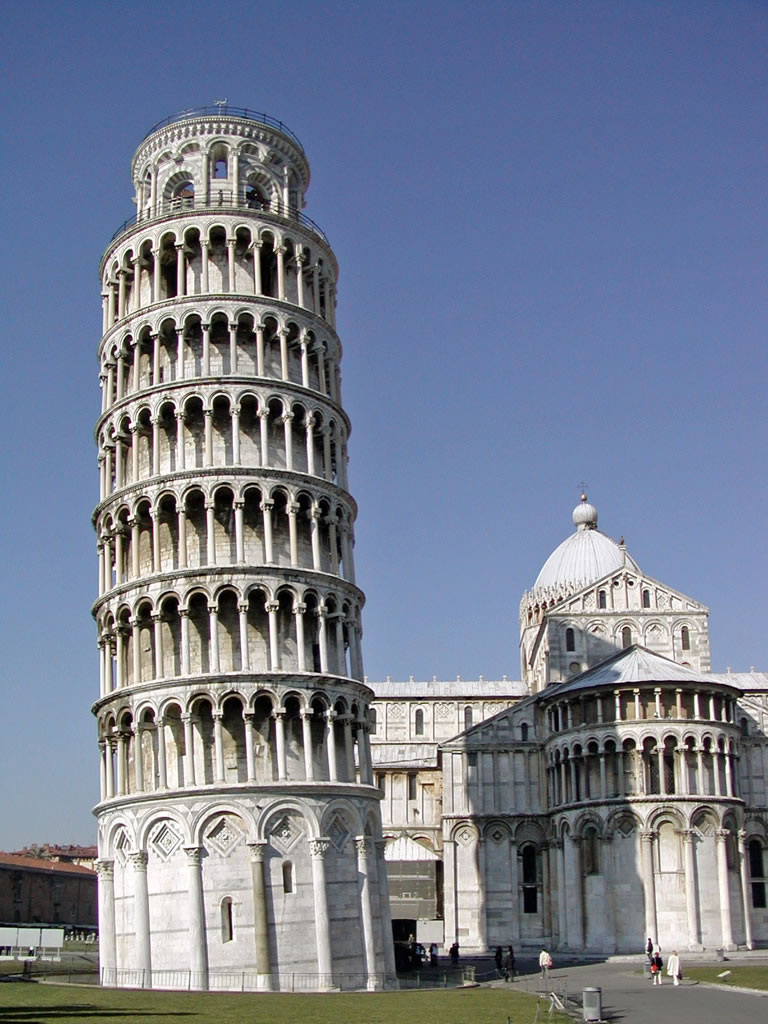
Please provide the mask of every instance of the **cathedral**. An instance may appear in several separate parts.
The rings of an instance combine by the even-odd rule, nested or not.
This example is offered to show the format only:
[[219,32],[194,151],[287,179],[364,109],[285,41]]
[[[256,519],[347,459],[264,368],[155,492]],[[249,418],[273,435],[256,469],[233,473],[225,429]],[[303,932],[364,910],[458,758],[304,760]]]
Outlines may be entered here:
[[687,950],[751,948],[768,942],[765,865],[768,861],[768,673],[711,674],[707,607],[641,570],[626,548],[598,530],[597,511],[584,494],[573,513],[574,531],[547,557],[532,588],[522,595],[519,612],[521,681],[372,682],[371,735],[375,778],[380,790],[394,931],[402,939],[412,933],[475,953],[501,945],[531,951],[544,945],[557,950],[602,954],[638,952],[650,937],[665,948]]

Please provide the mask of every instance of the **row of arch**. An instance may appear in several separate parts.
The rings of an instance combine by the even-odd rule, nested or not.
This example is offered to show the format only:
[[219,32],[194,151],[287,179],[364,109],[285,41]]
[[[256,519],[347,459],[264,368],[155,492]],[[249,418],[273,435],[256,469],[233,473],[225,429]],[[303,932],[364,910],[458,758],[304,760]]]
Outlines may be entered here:
[[162,398],[155,408],[143,404],[103,425],[99,433],[100,500],[123,488],[157,476],[197,469],[220,469],[228,466],[252,469],[279,469],[313,476],[347,489],[347,430],[344,421],[301,403],[244,391],[235,399],[221,393],[208,396],[192,394],[179,401]]
[[[163,226],[153,236],[130,240],[104,267],[102,283],[103,334],[123,319],[159,302],[209,294],[233,294],[275,299],[295,305],[319,317],[335,328],[335,284],[333,262],[329,250],[283,234],[278,229],[239,222],[233,218],[215,220],[199,217],[191,224],[176,229]],[[191,205],[181,203],[179,211]]]
[[154,601],[148,597],[139,598],[134,607],[120,605],[115,613],[106,608],[98,617],[101,695],[140,683],[192,675],[214,675],[233,672],[265,673],[272,672],[329,674],[362,680],[360,608],[349,600],[332,592],[321,593],[314,589],[298,590],[286,585],[275,588],[274,594],[261,583],[242,589],[226,584],[211,595],[197,584],[182,598],[176,593],[167,593]]
[[[686,620],[673,622],[669,627],[662,619],[652,619],[647,622],[639,623],[633,620],[621,620],[612,627],[612,638],[616,645],[626,649],[634,643],[639,643],[651,649],[655,647],[666,647],[671,637],[679,644],[678,649],[683,652],[690,651],[693,628]],[[608,634],[604,624],[597,622],[586,626],[583,632],[578,626],[565,624],[561,625],[561,637],[562,649],[567,653],[587,652],[591,641],[605,638]]]
[[150,705],[138,706],[135,717],[129,708],[101,714],[99,722],[102,791],[101,799],[209,785],[270,785],[275,782],[322,781],[371,784],[371,760],[365,707],[354,700],[339,697],[332,705],[327,692],[285,692],[279,699],[273,692],[259,691],[250,697],[231,691],[219,699],[197,693],[184,702],[170,697],[157,712]]
[[285,816],[299,818],[309,840],[326,837],[337,819],[341,819],[351,835],[365,835],[378,841],[380,833],[375,812],[365,797],[362,803],[341,797],[332,797],[320,803],[298,798],[278,797],[257,808],[249,801],[213,800],[196,812],[187,812],[187,808],[170,806],[160,809],[153,807],[128,813],[116,810],[110,813],[100,852],[104,860],[120,860],[119,853],[123,849],[145,850],[149,839],[160,823],[171,822],[179,834],[182,847],[196,848],[203,845],[208,829],[223,816],[234,815],[245,830],[245,841],[255,844],[268,842],[275,828]]
[[730,694],[700,686],[689,684],[685,686],[640,686],[596,693],[585,692],[574,699],[565,698],[561,701],[553,701],[547,709],[547,725],[552,734],[588,725],[630,721],[670,719],[697,721],[708,720],[734,726],[736,717],[736,699]]
[[[219,195],[230,193],[258,206],[266,205],[275,210],[292,211],[297,218],[302,207],[309,174],[302,152],[299,167],[294,163],[297,153],[291,158],[281,152],[283,144],[269,148],[250,139],[237,139],[216,134],[211,137],[191,140],[185,137],[182,143],[151,154],[134,177],[137,210],[147,217],[160,214],[165,204],[174,199],[186,199],[185,190],[203,202],[214,203]],[[195,125],[187,125],[188,129],[195,132]]]
[[193,309],[185,314],[159,316],[156,323],[141,322],[118,337],[113,336],[102,349],[100,359],[100,376],[102,391],[102,413],[126,397],[152,387],[213,376],[231,375],[271,377],[316,391],[339,403],[341,347],[333,334],[325,335],[272,311],[257,314],[236,309],[229,311],[216,307],[208,310]]
[[242,487],[221,483],[205,489],[193,484],[177,494],[166,488],[153,499],[147,496],[102,512],[96,520],[99,560],[99,596],[123,584],[139,581],[151,575],[221,566],[270,566],[300,568],[339,576],[354,584],[352,511],[326,496],[317,497],[303,489],[294,491],[278,485],[270,488],[247,484]]
[[738,751],[734,741],[724,737],[667,734],[663,736],[649,735],[636,738],[603,738],[600,743],[595,739],[549,750],[547,757],[547,800],[550,807],[591,800],[649,796],[694,795],[732,798],[738,796]]

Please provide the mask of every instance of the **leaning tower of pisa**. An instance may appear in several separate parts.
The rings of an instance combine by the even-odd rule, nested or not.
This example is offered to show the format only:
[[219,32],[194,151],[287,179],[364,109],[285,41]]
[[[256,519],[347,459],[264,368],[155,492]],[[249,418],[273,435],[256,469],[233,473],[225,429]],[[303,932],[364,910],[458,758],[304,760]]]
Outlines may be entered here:
[[348,421],[339,395],[341,347],[335,328],[337,262],[322,230],[302,212],[310,168],[299,140],[285,125],[264,114],[222,106],[185,112],[155,125],[139,146],[130,165],[137,215],[117,230],[100,261],[104,330],[99,346],[101,413],[96,427],[101,491],[93,517],[99,552],[98,597],[94,606],[100,654],[100,695],[93,708],[98,722],[102,792],[98,806],[101,969],[105,985],[274,989],[290,984],[307,988],[380,987],[395,974],[377,787],[373,786],[367,716],[372,693],[364,683],[360,648],[362,593],[356,585],[353,560],[355,504],[347,488]]

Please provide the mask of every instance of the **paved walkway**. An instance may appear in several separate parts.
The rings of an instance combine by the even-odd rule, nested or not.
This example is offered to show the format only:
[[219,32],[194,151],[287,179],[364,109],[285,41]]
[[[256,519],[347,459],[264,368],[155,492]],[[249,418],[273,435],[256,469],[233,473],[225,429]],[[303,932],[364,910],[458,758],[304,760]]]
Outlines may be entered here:
[[[602,991],[603,1018],[616,1024],[679,1024],[690,1021],[700,1024],[749,1024],[768,1019],[768,993],[760,995],[703,984],[683,983],[676,988],[665,972],[662,986],[654,986],[642,976],[642,958],[634,957],[556,968],[552,970],[551,989],[559,993],[565,988],[569,996],[580,1003],[584,987],[599,987]],[[524,961],[518,965],[522,971],[513,985],[533,993],[540,988],[540,979],[534,964]],[[768,954],[763,950],[745,955],[729,955],[727,963],[722,964],[723,971],[738,963],[768,964]],[[714,958],[694,960],[690,954],[682,963],[684,975],[686,966],[702,965],[713,966]],[[478,962],[478,975],[483,970]],[[494,984],[505,986],[503,981]]]

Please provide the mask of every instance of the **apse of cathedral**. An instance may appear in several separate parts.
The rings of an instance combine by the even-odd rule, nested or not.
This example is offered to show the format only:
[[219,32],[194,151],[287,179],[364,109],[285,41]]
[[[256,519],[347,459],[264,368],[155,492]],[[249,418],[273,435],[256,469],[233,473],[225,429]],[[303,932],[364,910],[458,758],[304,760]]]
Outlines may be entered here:
[[545,946],[564,951],[636,952],[650,936],[668,949],[751,948],[768,940],[766,897],[768,847],[768,673],[711,674],[707,607],[643,571],[624,545],[598,530],[597,512],[584,493],[573,513],[574,530],[546,559],[534,583],[519,601],[521,681],[374,682],[371,741],[376,781],[382,792],[382,815],[395,937],[411,934],[478,952],[508,943],[522,950]]

